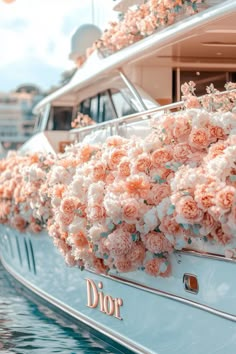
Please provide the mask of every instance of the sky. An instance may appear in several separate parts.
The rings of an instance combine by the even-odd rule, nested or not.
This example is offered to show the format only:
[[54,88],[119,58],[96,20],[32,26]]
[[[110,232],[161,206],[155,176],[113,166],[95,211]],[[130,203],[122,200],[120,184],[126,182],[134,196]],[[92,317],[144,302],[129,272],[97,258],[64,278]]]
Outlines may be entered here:
[[[41,89],[46,90],[59,83],[62,72],[71,68],[75,65],[69,59],[71,37],[75,31],[80,25],[92,22],[92,13],[94,14],[94,24],[99,26],[103,30],[105,29],[108,21],[116,16],[112,9],[114,2],[110,0],[16,0],[10,4],[6,4],[1,0],[0,1],[0,92],[8,92],[14,90],[21,84],[37,84]],[[92,3],[94,4],[94,12],[92,12]]]

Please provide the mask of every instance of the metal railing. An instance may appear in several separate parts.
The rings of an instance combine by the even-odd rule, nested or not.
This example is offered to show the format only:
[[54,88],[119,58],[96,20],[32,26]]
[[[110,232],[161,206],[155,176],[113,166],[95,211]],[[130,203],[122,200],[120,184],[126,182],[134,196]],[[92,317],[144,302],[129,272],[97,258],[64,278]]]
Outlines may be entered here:
[[[105,129],[109,127],[112,136],[113,130],[116,135],[118,133],[118,129],[121,124],[128,123],[133,123],[137,122],[151,119],[152,115],[156,113],[164,112],[183,107],[186,101],[184,100],[178,102],[160,106],[144,111],[128,115],[118,118],[105,122],[81,128],[78,128],[70,130],[70,133],[78,137],[79,139],[80,134],[94,132],[98,130]],[[229,90],[219,92],[212,93],[197,97],[198,100],[200,100],[204,97],[211,96],[219,96],[232,93],[232,92],[236,92],[236,89]]]

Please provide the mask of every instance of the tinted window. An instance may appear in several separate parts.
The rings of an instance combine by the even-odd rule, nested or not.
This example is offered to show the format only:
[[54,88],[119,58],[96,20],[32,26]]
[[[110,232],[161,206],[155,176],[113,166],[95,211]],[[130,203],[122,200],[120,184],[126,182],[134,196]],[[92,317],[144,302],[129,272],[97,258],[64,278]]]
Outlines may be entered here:
[[136,113],[137,111],[132,105],[130,101],[128,96],[125,98],[121,92],[113,89],[112,91],[111,89],[112,98],[118,117],[120,117],[131,114]]
[[71,129],[72,113],[72,108],[68,107],[54,107],[51,113],[50,121],[48,123],[47,129],[58,130],[69,130]]

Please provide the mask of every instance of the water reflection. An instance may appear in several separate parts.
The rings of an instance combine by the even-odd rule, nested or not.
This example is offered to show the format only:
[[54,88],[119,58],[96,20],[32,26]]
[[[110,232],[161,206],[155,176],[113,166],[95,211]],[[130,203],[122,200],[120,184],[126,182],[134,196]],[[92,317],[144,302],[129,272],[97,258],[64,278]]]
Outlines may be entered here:
[[100,340],[89,332],[88,328],[73,323],[69,320],[57,314],[47,307],[39,303],[32,302],[25,294],[21,294],[20,288],[16,287],[15,281],[11,279],[0,264],[0,353],[9,354],[15,353],[18,354],[30,353],[39,354],[49,354],[53,353],[70,354],[115,353],[122,353],[110,345]]

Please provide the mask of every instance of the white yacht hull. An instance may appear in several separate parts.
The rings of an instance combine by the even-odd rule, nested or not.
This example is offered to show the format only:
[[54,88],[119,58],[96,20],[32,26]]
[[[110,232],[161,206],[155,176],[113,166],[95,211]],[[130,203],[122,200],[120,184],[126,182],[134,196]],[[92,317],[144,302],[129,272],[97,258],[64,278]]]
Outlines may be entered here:
[[[119,343],[137,353],[180,354],[209,354],[213,353],[234,354],[236,346],[236,284],[234,280],[235,263],[228,261],[222,261],[216,257],[199,257],[193,254],[183,253],[177,253],[172,256],[173,271],[171,277],[165,279],[149,277],[141,271],[124,275],[102,276],[86,270],[82,272],[76,268],[70,268],[65,265],[63,257],[59,253],[46,233],[38,235],[21,234],[14,230],[1,226],[0,231],[0,255],[3,266],[21,283],[41,297],[75,318],[85,323]],[[186,291],[183,285],[183,274],[195,274],[199,284],[199,292],[195,294]],[[96,301],[96,291],[98,296]]]

